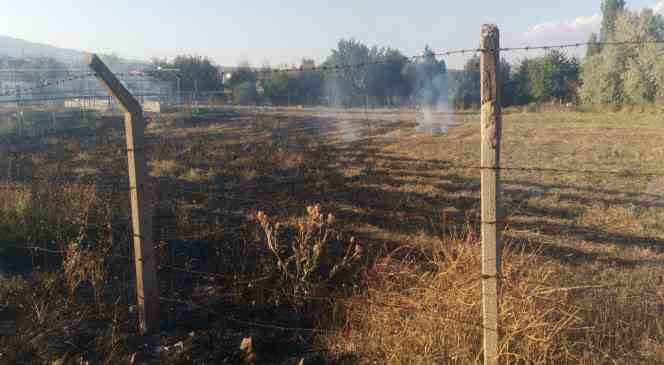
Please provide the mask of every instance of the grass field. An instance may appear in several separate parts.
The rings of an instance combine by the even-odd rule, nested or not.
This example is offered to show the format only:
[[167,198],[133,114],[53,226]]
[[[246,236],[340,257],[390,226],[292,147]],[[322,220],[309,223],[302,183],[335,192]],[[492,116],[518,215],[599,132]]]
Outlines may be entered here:
[[[481,361],[479,220],[479,115],[473,113],[437,114],[433,118],[455,124],[445,135],[418,132],[414,111],[238,108],[212,111],[203,116],[168,115],[152,118],[147,133],[156,240],[159,252],[163,331],[160,343],[133,335],[136,320],[131,276],[126,169],[119,118],[116,128],[3,141],[0,171],[6,171],[0,198],[0,248],[6,273],[0,287],[0,322],[7,328],[0,340],[0,362],[88,361],[113,364],[148,352],[143,345],[160,349],[158,363],[240,363],[247,356],[238,350],[242,338],[252,336],[258,363],[296,364],[303,357],[306,363],[392,364],[473,363]],[[651,364],[664,362],[664,177],[640,174],[664,170],[663,124],[658,113],[583,113],[557,110],[536,113],[506,112],[504,120],[502,165],[509,167],[545,167],[556,171],[502,170],[504,250],[500,316],[502,362],[517,364]],[[42,247],[32,254],[16,246]]]

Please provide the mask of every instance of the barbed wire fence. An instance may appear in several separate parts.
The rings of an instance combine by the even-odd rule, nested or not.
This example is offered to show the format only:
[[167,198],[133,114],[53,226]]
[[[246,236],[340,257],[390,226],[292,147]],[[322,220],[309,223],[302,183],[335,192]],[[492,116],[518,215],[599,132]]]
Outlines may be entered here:
[[[159,298],[163,303],[207,312],[241,325],[285,331],[317,333],[336,331],[332,329],[308,328],[246,320],[222,313],[215,306],[196,303],[193,282],[203,283],[218,282],[237,292],[249,288],[310,301],[340,301],[350,296],[319,297],[290,293],[274,288],[272,274],[262,269],[260,264],[271,259],[269,251],[239,237],[238,229],[248,236],[255,233],[246,216],[260,210],[277,213],[301,208],[302,201],[290,198],[305,185],[316,185],[322,176],[295,169],[294,178],[281,179],[269,173],[281,170],[266,160],[265,156],[278,150],[265,148],[267,140],[290,138],[277,124],[267,136],[261,136],[261,126],[254,131],[238,124],[230,138],[241,138],[252,133],[259,136],[258,142],[242,141],[225,151],[238,160],[248,151],[259,156],[253,163],[261,165],[265,172],[257,183],[246,183],[253,179],[223,179],[231,175],[220,171],[208,175],[211,167],[205,163],[214,159],[215,152],[206,148],[206,142],[217,137],[206,132],[170,130],[176,121],[160,121],[149,126],[147,152],[153,177],[150,181],[156,247],[159,252]],[[30,252],[31,265],[45,269],[56,267],[75,248],[63,243],[77,240],[81,246],[100,247],[97,243],[103,236],[109,246],[108,264],[125,268],[115,272],[127,304],[137,299],[131,288],[135,279],[130,265],[133,251],[124,141],[119,118],[122,114],[111,107],[93,114],[98,98],[112,104],[106,95],[68,96],[80,100],[72,104],[70,113],[51,111],[47,104],[58,100],[38,92],[67,83],[93,78],[95,73],[85,73],[41,85],[0,94],[0,104],[19,105],[14,113],[16,137],[2,143],[6,176],[0,190],[5,197],[1,202],[6,211],[16,210],[20,204],[31,204],[56,213],[49,217],[23,217],[21,223],[29,231],[37,221],[48,222],[35,231],[18,233],[16,238],[29,237],[24,245],[16,244],[6,247]],[[469,164],[438,163],[435,168],[443,170],[462,170],[519,173],[603,175],[619,178],[664,177],[664,171],[588,169],[509,165],[486,166]],[[435,52],[432,56],[443,57],[460,54],[490,55],[505,52],[579,48],[589,43],[570,43],[560,45],[495,48],[474,48]],[[382,60],[374,62],[306,68],[265,69],[258,72],[264,76],[282,73],[305,72],[337,73],[392,61]],[[323,154],[329,151],[320,138],[302,141],[296,135],[290,146],[305,151],[305,147],[315,146]],[[376,140],[374,128],[365,104],[363,117],[370,134],[359,138],[359,143]],[[500,216],[491,222],[471,216],[478,224],[505,225],[522,223]],[[451,321],[497,333],[496,326],[447,318]],[[659,41],[636,41],[632,42],[600,42],[604,46],[622,46],[664,43]],[[325,193],[314,189],[305,202],[311,203]],[[605,286],[587,283],[578,289],[606,290]],[[255,123],[260,124],[265,112],[255,105]],[[469,282],[470,287],[488,278],[485,274]],[[301,122],[297,133],[307,134],[309,126]],[[220,242],[238,244],[232,248],[219,248]],[[430,55],[409,57],[409,62],[415,62]],[[25,109],[36,109],[35,116],[26,115]],[[46,171],[43,165],[58,166],[52,171]],[[373,171],[378,157],[374,154],[371,162]],[[86,197],[85,204],[74,203],[80,197]],[[116,75],[128,78],[138,75],[133,73]],[[491,277],[499,281],[503,279],[499,273]],[[252,174],[237,167],[237,173]],[[532,285],[548,285],[545,281]],[[23,120],[30,121],[26,127]]]

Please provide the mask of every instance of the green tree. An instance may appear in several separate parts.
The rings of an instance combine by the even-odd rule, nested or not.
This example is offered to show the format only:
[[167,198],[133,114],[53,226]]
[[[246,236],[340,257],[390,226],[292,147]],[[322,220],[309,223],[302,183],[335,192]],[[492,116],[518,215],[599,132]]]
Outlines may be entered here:
[[[261,80],[260,83],[264,91],[264,98],[272,104],[275,105],[285,105],[292,102],[296,102],[298,88],[297,83],[297,79],[295,75],[291,73],[279,72],[270,74],[270,77]],[[244,81],[248,83],[252,81]]]
[[[303,105],[314,105],[320,102],[320,99],[323,92],[324,79],[322,73],[316,69],[315,61],[307,59],[302,60],[298,71],[292,72],[285,72],[267,73],[268,76],[260,80],[260,84],[264,90],[264,99],[270,103],[276,105],[296,104]],[[285,65],[281,68],[296,68],[293,66],[287,66]],[[269,67],[265,67],[263,71],[269,71]]]
[[[368,92],[368,74],[365,67],[347,67],[341,72],[330,73],[326,75],[326,94],[332,105],[344,106],[363,105]],[[326,60],[324,66],[329,67],[342,67],[352,65],[367,64],[370,60],[370,49],[365,45],[353,39],[347,40],[343,39],[338,42],[337,48],[332,50],[331,54]]]
[[324,89],[324,77],[320,71],[315,70],[316,64],[314,60],[308,59],[303,59],[300,67],[302,71],[296,74],[296,82],[297,90],[296,95],[299,104],[312,105],[318,104],[323,93]]
[[519,96],[520,87],[519,83],[518,72],[512,72],[512,67],[505,59],[501,59],[499,71],[499,75],[501,86],[501,91],[500,95],[501,99],[501,105],[505,107],[515,105],[517,105],[517,101]]
[[[658,46],[651,43],[608,45],[604,47],[600,53],[584,60],[582,67],[581,77],[582,85],[578,93],[583,101],[589,103],[610,104],[619,105],[625,103],[633,104],[651,102],[664,93],[664,65],[658,58]],[[613,22],[615,32],[612,39],[617,42],[630,41],[661,41],[664,37],[664,19],[649,9],[645,9],[640,14],[624,10]]]
[[620,58],[620,53],[616,47],[606,47],[601,54],[585,59],[581,66],[581,86],[579,90],[579,96],[581,100],[586,103],[597,104],[621,104],[624,98],[621,73],[623,69],[623,63]]
[[257,79],[257,74],[248,62],[242,60],[239,64],[235,71],[232,73],[232,77],[229,82],[231,89],[238,85],[243,83],[248,82],[256,83]]
[[529,70],[531,66],[531,59],[524,59],[519,65],[516,71],[511,75],[512,87],[511,93],[514,94],[510,104],[506,105],[526,105],[534,100],[530,91],[531,87],[530,88]]
[[394,49],[373,47],[370,53],[370,59],[371,65],[367,66],[366,72],[368,73],[368,89],[367,93],[373,104],[382,105],[395,105],[402,102],[408,96],[410,91],[408,82],[402,70],[408,63],[408,59],[399,51]]
[[387,48],[382,56],[386,63],[380,67],[382,71],[381,76],[384,81],[385,87],[384,85],[386,100],[385,104],[391,106],[395,106],[402,103],[412,91],[410,85],[403,72],[402,72],[410,60],[399,51],[394,49]]
[[574,57],[570,58],[563,52],[554,49],[541,58],[531,59],[528,65],[528,78],[530,93],[535,100],[552,99],[560,101],[567,101],[572,100],[575,96],[575,92],[579,77],[579,67],[578,62]]
[[[154,58],[151,63],[151,69],[148,74],[155,78],[175,82],[179,77],[180,83],[180,89],[183,93],[197,90],[201,91],[216,91],[221,89],[222,85],[220,76],[217,67],[207,58],[199,56],[188,56],[182,55],[176,57],[171,63],[167,60]],[[169,69],[169,72],[161,71],[163,69]]]
[[257,103],[257,91],[255,82],[245,81],[234,86],[232,90],[233,92],[233,98],[235,103],[243,105],[251,105]]
[[172,63],[172,68],[178,69],[178,73],[181,79],[181,91],[193,91],[197,89],[200,91],[213,91],[221,89],[221,82],[217,68],[209,59],[198,56],[177,56]]
[[606,42],[606,41],[611,39],[612,35],[614,34],[616,21],[625,9],[626,4],[625,0],[603,0],[601,8],[603,16],[600,31],[600,38],[602,42]]
[[591,57],[601,52],[601,47],[599,43],[598,37],[596,33],[592,33],[589,39],[587,48],[586,53],[586,57]]
[[[477,54],[467,61],[462,72],[456,75],[451,80],[449,88],[453,105],[457,109],[476,108],[480,106],[481,91],[480,78],[480,57]],[[504,107],[516,103],[521,85],[516,78],[512,75],[511,66],[505,59],[501,59],[499,66],[499,81],[501,85],[501,103]]]
[[480,103],[481,90],[480,87],[480,57],[476,54],[465,63],[463,72],[458,75],[456,79],[452,90],[454,107],[458,109],[475,108],[479,107]]

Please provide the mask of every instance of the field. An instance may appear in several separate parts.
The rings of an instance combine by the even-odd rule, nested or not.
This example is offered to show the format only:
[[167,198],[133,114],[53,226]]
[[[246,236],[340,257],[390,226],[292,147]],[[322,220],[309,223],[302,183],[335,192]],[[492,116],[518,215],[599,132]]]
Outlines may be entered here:
[[[415,111],[248,108],[224,108],[197,115],[174,113],[151,117],[146,135],[162,301],[160,339],[135,336],[135,294],[133,290],[125,152],[119,116],[100,117],[94,128],[55,132],[37,137],[4,137],[1,142],[0,237],[0,362],[11,363],[113,363],[152,358],[154,363],[204,363],[313,364],[389,364],[476,363],[482,359],[479,236],[479,115],[475,113],[433,114],[432,119],[452,126],[447,133],[435,134],[418,130]],[[647,174],[664,171],[664,130],[661,115],[653,112],[582,112],[559,110],[532,112],[509,110],[504,115],[502,166],[547,168],[502,170],[504,252],[500,313],[502,362],[517,364],[650,364],[664,362],[664,174]],[[253,351],[239,351],[242,338],[252,337]]]

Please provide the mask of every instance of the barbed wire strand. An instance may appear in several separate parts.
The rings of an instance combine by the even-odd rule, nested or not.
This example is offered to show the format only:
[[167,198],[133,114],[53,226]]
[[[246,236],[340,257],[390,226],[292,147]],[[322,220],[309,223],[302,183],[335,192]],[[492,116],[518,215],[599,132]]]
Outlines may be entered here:
[[[473,53],[490,52],[505,52],[528,51],[562,49],[583,47],[592,45],[605,46],[641,45],[652,44],[664,44],[664,40],[634,40],[632,41],[579,42],[548,45],[523,46],[511,47],[502,47],[498,49],[469,48],[444,51],[434,51],[428,54],[417,55],[398,59],[387,59],[349,64],[314,66],[309,67],[305,66],[286,68],[263,68],[256,71],[257,75],[266,75],[283,73],[304,72],[312,72],[316,71],[325,73],[332,72],[348,71],[374,65],[378,65],[400,63],[414,63],[421,59],[432,57],[445,57],[455,55],[461,55]],[[64,83],[95,76],[95,73],[87,73],[78,76],[74,76],[54,81],[48,81],[41,85],[22,89],[13,90],[4,93],[0,93],[0,97],[25,94],[37,90]],[[114,74],[119,77],[128,77],[132,76],[143,77],[155,77],[153,74],[159,70],[145,70],[140,72],[120,73]]]

